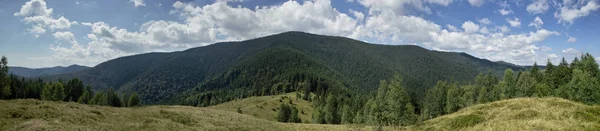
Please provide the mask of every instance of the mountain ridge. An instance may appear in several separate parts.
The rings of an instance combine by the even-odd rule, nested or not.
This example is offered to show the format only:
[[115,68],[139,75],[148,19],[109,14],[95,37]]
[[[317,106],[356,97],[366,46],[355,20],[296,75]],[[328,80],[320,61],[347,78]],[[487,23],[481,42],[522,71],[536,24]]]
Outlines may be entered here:
[[10,66],[9,69],[9,74],[13,74],[18,76],[27,77],[37,77],[49,75],[56,75],[72,73],[85,70],[90,68],[92,67],[83,66],[75,64],[66,67],[60,66],[49,67],[39,68],[31,68],[16,66]]
[[[418,46],[410,45],[382,45],[372,44],[344,37],[319,35],[301,32],[287,32],[254,39],[235,42],[223,42],[201,47],[191,48],[186,50],[166,53],[148,53],[122,57],[104,62],[88,70],[74,73],[43,77],[50,80],[67,79],[76,77],[93,86],[97,91],[113,87],[122,92],[138,92],[146,103],[154,103],[170,99],[197,86],[201,87],[206,81],[217,79],[237,67],[244,67],[238,72],[246,72],[246,77],[236,77],[232,82],[244,83],[251,88],[263,88],[258,85],[269,86],[278,83],[273,81],[253,82],[251,76],[255,76],[264,71],[266,66],[259,63],[248,63],[242,66],[242,62],[252,59],[266,61],[270,59],[260,57],[281,57],[278,64],[283,64],[290,60],[297,60],[309,62],[318,67],[313,74],[320,79],[325,78],[334,83],[340,83],[344,86],[354,89],[368,91],[373,90],[379,81],[390,77],[394,72],[398,72],[405,76],[407,84],[411,86],[409,90],[416,97],[422,96],[426,89],[430,88],[439,80],[455,79],[467,83],[479,73],[490,71],[498,75],[508,68],[516,70],[524,70],[521,66],[508,65],[474,57],[465,53],[443,52],[429,50]],[[289,81],[286,77],[292,77],[284,71],[270,73],[275,75],[265,78]],[[296,53],[296,55],[281,55],[277,54],[255,55],[269,51],[283,53]],[[224,87],[231,87],[228,85],[220,85]],[[256,69],[252,71],[247,69]]]

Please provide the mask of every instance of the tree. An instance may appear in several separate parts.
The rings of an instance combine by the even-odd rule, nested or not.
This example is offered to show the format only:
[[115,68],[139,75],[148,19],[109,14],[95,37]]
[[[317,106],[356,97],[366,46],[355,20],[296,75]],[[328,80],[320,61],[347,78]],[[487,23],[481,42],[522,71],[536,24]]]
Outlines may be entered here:
[[46,85],[45,83],[41,96],[42,100],[53,100],[53,91],[54,91],[53,87],[51,83],[47,83]]
[[298,114],[299,113],[297,108],[293,107],[290,108],[292,109],[290,117],[289,122],[297,123],[301,123],[301,120]]
[[340,122],[340,118],[338,114],[338,106],[337,108],[338,103],[337,98],[332,94],[328,94],[326,100],[326,105],[322,113],[324,113],[326,122],[330,124],[339,124]]
[[68,81],[65,87],[66,87],[65,89],[70,91],[66,91],[67,94],[68,92],[66,99],[65,97],[65,101],[78,101],[79,97],[80,98],[84,91],[84,86],[82,81],[77,78],[75,78]]
[[448,90],[446,96],[446,104],[444,110],[446,114],[449,114],[459,110],[462,106],[461,98],[462,94],[461,88],[459,88],[457,83],[454,83],[450,85],[450,87],[446,90]]
[[61,82],[57,82],[52,84],[53,88],[52,99],[54,101],[62,101],[65,97],[66,96],[64,90],[63,84]]
[[519,76],[518,81],[516,86],[517,88],[515,95],[515,97],[528,97],[533,95],[533,90],[535,87],[537,83],[534,77],[529,72],[525,72],[521,75]]
[[585,103],[586,104],[600,104],[600,86],[598,79],[587,72],[585,72],[577,69],[573,71],[573,77],[572,79],[568,84],[565,89],[569,89],[570,90],[564,92],[568,92],[572,93],[572,96],[570,96],[573,100]]
[[497,100],[512,98],[516,97],[515,96],[516,90],[517,90],[515,85],[516,85],[515,77],[514,76],[514,72],[511,70],[513,69],[507,69],[504,74],[503,81],[499,83],[498,90],[502,92]]
[[280,108],[278,112],[277,118],[278,122],[289,122],[290,118],[291,111],[288,105],[282,103],[281,105],[280,103]]
[[8,72],[7,60],[8,59],[4,56],[3,55],[0,61],[0,99],[7,99],[9,98],[11,94],[10,85],[10,80],[7,76]]
[[553,89],[549,88],[551,87],[549,86],[545,83],[537,83],[534,88],[533,91],[534,89],[532,96],[537,97],[541,97],[552,96],[553,94]]
[[138,94],[134,92],[129,98],[127,105],[131,107],[135,106],[139,106],[140,104],[140,99],[138,95],[136,95]]

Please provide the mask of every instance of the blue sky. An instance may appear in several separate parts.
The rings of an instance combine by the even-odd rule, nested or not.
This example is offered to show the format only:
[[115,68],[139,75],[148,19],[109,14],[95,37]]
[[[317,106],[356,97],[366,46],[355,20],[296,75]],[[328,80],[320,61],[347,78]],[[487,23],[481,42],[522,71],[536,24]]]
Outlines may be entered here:
[[534,62],[544,63],[549,59],[556,63],[563,57],[571,59],[583,53],[588,52],[595,56],[600,56],[600,46],[595,45],[600,33],[600,18],[598,10],[600,6],[597,0],[424,0],[314,0],[298,1],[276,0],[188,0],[181,1],[169,0],[55,0],[51,1],[37,0],[0,0],[0,23],[3,27],[0,33],[0,54],[8,57],[10,66],[40,67],[63,66],[74,64],[94,66],[104,61],[124,56],[142,53],[179,51],[189,48],[209,45],[217,42],[249,39],[289,31],[300,31],[328,35],[342,36],[377,44],[404,45],[408,44],[417,45],[433,50],[463,52],[479,57],[497,61],[505,61],[521,65],[530,65]]

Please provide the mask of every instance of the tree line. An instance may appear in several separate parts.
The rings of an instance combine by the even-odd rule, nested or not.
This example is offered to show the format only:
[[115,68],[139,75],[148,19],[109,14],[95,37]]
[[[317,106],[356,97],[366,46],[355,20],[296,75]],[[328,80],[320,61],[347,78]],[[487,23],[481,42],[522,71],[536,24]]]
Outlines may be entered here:
[[486,74],[479,74],[475,79],[474,84],[459,85],[455,82],[439,81],[436,86],[428,91],[423,102],[424,107],[422,117],[425,119],[430,119],[438,116],[455,112],[462,108],[475,104],[491,102],[500,100],[524,97],[558,97],[592,105],[600,104],[600,70],[596,61],[592,55],[585,54],[580,57],[574,59],[570,64],[563,58],[561,62],[556,66],[548,60],[545,70],[541,70],[535,62],[531,69],[516,73],[511,69],[506,70],[501,81],[500,79],[490,73]]
[[3,56],[0,62],[0,99],[8,100],[13,99],[37,99],[50,101],[54,101],[77,102],[83,104],[100,105],[118,107],[127,107],[138,106],[141,104],[140,99],[137,93],[119,95],[111,88],[105,91],[98,92],[94,92],[89,85],[84,87],[83,82],[77,78],[66,81],[60,80],[56,82],[44,82],[42,79],[34,80],[16,76],[12,74],[8,74],[9,67],[7,66],[8,62],[7,58]]

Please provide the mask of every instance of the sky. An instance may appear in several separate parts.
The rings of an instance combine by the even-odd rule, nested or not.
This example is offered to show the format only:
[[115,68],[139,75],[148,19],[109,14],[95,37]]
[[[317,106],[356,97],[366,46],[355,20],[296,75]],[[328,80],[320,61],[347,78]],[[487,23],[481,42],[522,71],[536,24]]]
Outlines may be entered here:
[[209,45],[219,42],[245,40],[290,31],[300,31],[325,35],[342,36],[375,44],[396,45],[417,45],[431,50],[461,52],[465,52],[474,56],[495,61],[505,61],[520,65],[531,65],[535,62],[545,65],[548,60],[556,64],[564,57],[569,61],[583,53],[589,53],[595,56],[600,56],[600,46],[596,45],[599,40],[600,4],[598,0],[300,0],[294,1],[280,0],[99,0],[0,0],[0,54],[9,58],[9,66],[21,66],[34,68],[73,65],[94,66],[102,62],[119,57],[150,52],[171,52]]

